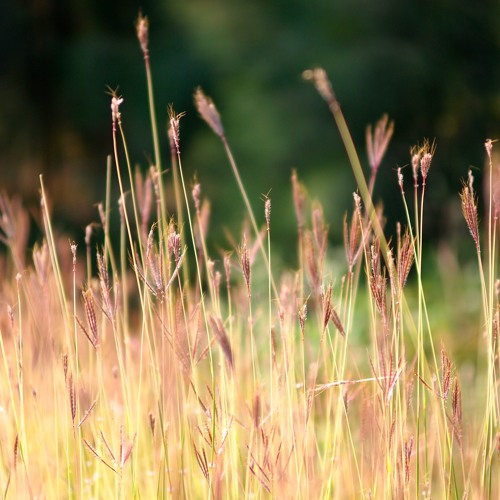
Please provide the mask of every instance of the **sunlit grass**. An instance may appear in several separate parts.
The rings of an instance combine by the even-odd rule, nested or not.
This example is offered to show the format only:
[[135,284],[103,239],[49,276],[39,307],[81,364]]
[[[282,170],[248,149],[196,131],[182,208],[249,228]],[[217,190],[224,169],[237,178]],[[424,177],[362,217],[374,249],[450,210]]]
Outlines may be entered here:
[[[325,71],[318,69],[306,71],[333,114],[359,187],[345,221],[332,221],[344,231],[345,249],[329,248],[329,226],[319,202],[310,202],[295,170],[291,178],[292,207],[297,220],[297,246],[285,250],[296,256],[297,268],[286,271],[275,266],[274,220],[270,195],[252,201],[244,186],[215,104],[198,88],[194,100],[200,114],[219,139],[228,159],[228,178],[241,193],[242,237],[208,246],[209,203],[202,197],[202,181],[186,178],[183,168],[182,122],[188,118],[169,109],[170,172],[162,166],[149,58],[147,19],[138,18],[138,36],[144,56],[151,117],[154,165],[145,173],[133,170],[122,122],[127,120],[123,97],[111,92],[113,154],[105,172],[106,197],[82,237],[82,249],[53,229],[49,194],[40,178],[43,238],[29,253],[27,246],[28,216],[17,200],[1,197],[1,236],[8,253],[1,259],[0,370],[0,492],[7,498],[463,498],[497,498],[500,492],[498,457],[498,359],[497,202],[491,141],[485,141],[490,179],[484,235],[479,227],[475,189],[471,174],[461,192],[462,208],[478,256],[475,268],[461,269],[452,248],[427,249],[425,228],[425,185],[431,183],[435,146],[426,141],[410,150],[410,170],[395,172],[395,192],[407,214],[390,241],[386,237],[382,209],[372,203],[372,192],[395,126],[385,116],[367,132],[370,174],[367,181],[343,115]],[[110,226],[120,226],[120,239],[111,241]],[[119,200],[111,200],[111,184],[119,184]],[[176,206],[176,214],[167,214],[166,206]],[[220,253],[210,254],[208,248],[220,248]],[[174,203],[164,197],[174,191]]]

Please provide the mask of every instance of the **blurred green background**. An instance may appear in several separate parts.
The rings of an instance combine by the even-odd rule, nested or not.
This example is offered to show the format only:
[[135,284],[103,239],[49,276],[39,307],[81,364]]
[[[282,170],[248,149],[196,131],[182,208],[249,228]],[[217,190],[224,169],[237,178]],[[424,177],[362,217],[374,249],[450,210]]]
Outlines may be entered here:
[[351,208],[354,179],[331,115],[313,87],[300,79],[303,70],[318,64],[327,70],[365,166],[364,128],[386,112],[396,123],[395,135],[375,188],[375,201],[383,198],[391,227],[403,215],[395,168],[409,163],[409,147],[425,138],[436,139],[437,153],[429,177],[427,233],[431,238],[458,238],[467,232],[460,214],[458,191],[470,165],[480,183],[484,158],[483,140],[500,136],[500,2],[460,0],[336,0],[242,0],[122,1],[11,0],[4,4],[0,24],[0,141],[1,187],[9,193],[21,193],[28,203],[38,203],[38,174],[44,173],[57,220],[81,239],[85,225],[98,217],[94,203],[103,200],[106,157],[111,151],[111,117],[106,86],[118,87],[124,98],[122,114],[132,160],[146,170],[152,150],[144,69],[134,25],[140,7],[150,21],[150,48],[164,165],[168,164],[168,145],[165,133],[168,103],[188,114],[181,122],[183,164],[188,179],[197,174],[204,195],[212,201],[212,233],[221,236],[224,226],[237,233],[245,212],[221,144],[194,111],[192,94],[199,84],[216,102],[255,211],[263,213],[262,193],[272,192],[274,243],[295,241],[294,215],[289,178],[294,166],[312,196],[322,201],[334,241],[341,240],[343,212]]

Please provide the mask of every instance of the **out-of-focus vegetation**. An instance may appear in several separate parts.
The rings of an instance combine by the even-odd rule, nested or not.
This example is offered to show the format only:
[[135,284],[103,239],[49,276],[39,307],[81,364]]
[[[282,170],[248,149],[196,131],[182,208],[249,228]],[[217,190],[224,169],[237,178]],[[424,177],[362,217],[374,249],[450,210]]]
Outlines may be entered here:
[[[279,239],[290,239],[293,227],[287,190],[275,189],[289,182],[291,167],[296,167],[331,219],[338,219],[350,204],[355,185],[343,148],[327,113],[299,76],[305,68],[318,64],[327,69],[363,159],[364,129],[386,112],[396,121],[396,133],[374,199],[384,199],[391,223],[401,217],[401,204],[393,201],[396,164],[408,156],[408,146],[427,136],[438,143],[434,180],[428,194],[428,208],[433,213],[428,234],[443,236],[443,226],[450,234],[456,226],[447,219],[469,165],[483,167],[483,139],[498,136],[500,119],[499,3],[489,0],[479,6],[467,0],[414,2],[353,0],[303,2],[298,0],[276,1],[217,1],[162,2],[147,0],[140,3],[151,19],[153,29],[150,46],[154,71],[157,111],[161,128],[165,132],[168,102],[192,116],[184,126],[182,140],[186,145],[185,169],[190,178],[197,172],[204,192],[212,201],[212,215],[216,231],[224,213],[224,223],[234,230],[243,213],[235,195],[235,186],[228,176],[222,194],[217,183],[228,175],[225,157],[198,120],[192,102],[192,92],[200,84],[214,97],[224,117],[227,135],[231,139],[252,203],[258,206],[260,195],[274,188],[280,227],[277,231]],[[79,229],[96,213],[87,201],[104,199],[101,176],[109,149],[110,127],[106,86],[118,86],[125,99],[123,112],[135,132],[128,135],[132,157],[145,170],[152,155],[148,111],[141,105],[147,93],[144,75],[136,69],[142,58],[132,36],[137,9],[136,2],[113,3],[93,0],[77,2],[48,1],[34,2],[11,2],[3,8],[0,50],[2,69],[0,73],[0,154],[2,186],[37,201],[39,193],[34,173],[45,173],[51,191],[57,193],[56,217]],[[161,134],[163,154],[169,153],[166,133]],[[339,240],[341,231],[332,230],[332,236]]]

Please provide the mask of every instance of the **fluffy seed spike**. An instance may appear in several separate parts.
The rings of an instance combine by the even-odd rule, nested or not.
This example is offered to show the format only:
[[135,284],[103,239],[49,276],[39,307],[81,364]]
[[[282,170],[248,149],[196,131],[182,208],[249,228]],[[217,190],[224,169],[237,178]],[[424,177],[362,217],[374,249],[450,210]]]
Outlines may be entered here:
[[173,143],[174,143],[177,155],[180,155],[180,120],[185,114],[184,112],[176,114],[174,109],[172,105],[169,105],[168,109],[169,121],[170,126],[169,130],[172,135]]
[[199,113],[203,119],[212,129],[221,139],[224,135],[224,131],[219,113],[216,107],[211,98],[205,95],[202,89],[198,87],[194,95],[195,105]]
[[388,115],[385,113],[377,123],[373,132],[372,131],[372,125],[367,126],[366,135],[367,150],[369,162],[372,171],[376,173],[381,163],[393,134],[394,130],[394,122],[389,120]]
[[477,202],[473,188],[473,177],[471,171],[469,171],[469,180],[467,184],[464,183],[461,193],[460,193],[463,215],[475,244],[477,251],[480,252],[479,230],[477,208]]
[[270,232],[270,227],[271,207],[271,202],[270,198],[266,198],[265,205],[265,216],[267,227],[267,231]]
[[317,68],[305,70],[302,75],[305,80],[313,82],[318,92],[325,101],[330,105],[337,102],[332,86],[329,80],[326,72],[323,68],[317,67]]
[[240,250],[240,263],[243,273],[247,289],[248,294],[250,297],[251,283],[251,268],[249,254],[247,244],[246,236],[244,236],[243,244]]
[[143,53],[146,59],[149,55],[148,45],[149,43],[149,22],[147,17],[142,15],[140,11],[136,25],[136,30],[138,39]]

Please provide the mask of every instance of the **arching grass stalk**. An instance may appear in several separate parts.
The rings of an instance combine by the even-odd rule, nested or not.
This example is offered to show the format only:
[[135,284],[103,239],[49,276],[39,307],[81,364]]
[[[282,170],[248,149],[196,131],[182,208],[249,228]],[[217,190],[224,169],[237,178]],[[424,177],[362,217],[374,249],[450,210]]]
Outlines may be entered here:
[[[235,160],[224,132],[223,126],[217,109],[211,99],[205,95],[201,88],[198,88],[195,93],[195,104],[201,116],[218,136],[222,142],[238,186],[246,207],[260,250],[266,266],[269,270],[269,264],[267,255],[260,236],[260,232],[247,194],[245,189],[237,166]],[[279,296],[274,279],[271,274],[271,281],[274,295],[279,304]]]
[[388,245],[379,220],[375,211],[370,193],[357,152],[341,109],[325,71],[321,68],[314,68],[316,69],[304,71],[303,76],[305,80],[312,80],[321,96],[327,103],[335,121],[348,156],[362,200],[365,206],[368,217],[376,237],[380,239],[382,254],[387,255]]

